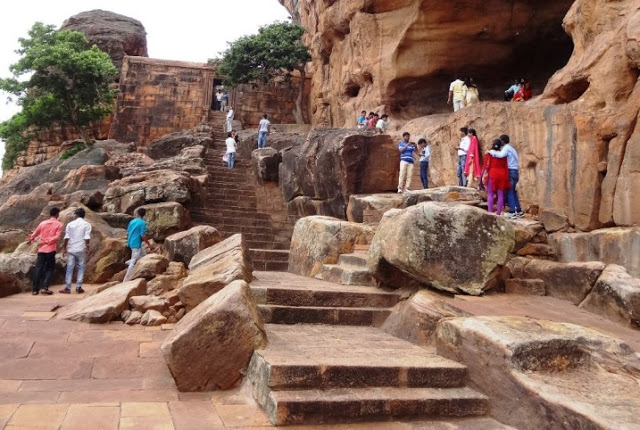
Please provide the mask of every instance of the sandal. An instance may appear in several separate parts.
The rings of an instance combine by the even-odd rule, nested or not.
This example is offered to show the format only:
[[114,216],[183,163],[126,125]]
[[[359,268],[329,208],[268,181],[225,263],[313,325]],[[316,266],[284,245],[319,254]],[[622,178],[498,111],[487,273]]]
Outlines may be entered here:
[[76,288],[76,293],[81,294],[85,292],[86,291],[81,288],[81,287],[77,287],[79,288]]
[[32,295],[38,295],[39,293],[39,291],[33,290],[32,293]]
[[47,288],[41,290],[41,294],[47,295],[51,295],[54,293]]
[[66,289],[63,289],[59,290],[59,293],[64,294],[71,294],[71,291],[70,290],[65,288]]

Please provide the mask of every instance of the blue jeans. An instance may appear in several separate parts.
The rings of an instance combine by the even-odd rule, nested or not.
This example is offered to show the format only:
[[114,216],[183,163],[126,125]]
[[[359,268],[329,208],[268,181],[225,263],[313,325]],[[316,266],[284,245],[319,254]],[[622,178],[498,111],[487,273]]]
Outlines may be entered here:
[[266,148],[267,142],[267,136],[268,132],[266,131],[262,131],[258,133],[258,148]]
[[521,206],[519,200],[516,188],[519,180],[519,171],[515,169],[509,169],[509,176],[511,187],[508,191],[507,196],[508,204],[511,213],[522,212]]
[[77,288],[81,288],[83,281],[84,273],[86,265],[86,253],[84,252],[68,253],[66,263],[65,286],[68,291],[71,289],[72,279],[74,268],[77,264],[78,267],[77,272],[76,284],[77,282]]
[[230,152],[232,153],[228,153],[228,167],[229,169],[233,169],[235,163],[236,153],[234,152]]
[[428,168],[429,162],[425,160],[420,162],[420,175],[422,183],[424,189],[428,189]]
[[464,176],[464,172],[466,161],[466,155],[460,155],[459,158],[457,170],[457,174],[459,181],[459,186],[463,187],[467,186],[467,179],[465,175]]

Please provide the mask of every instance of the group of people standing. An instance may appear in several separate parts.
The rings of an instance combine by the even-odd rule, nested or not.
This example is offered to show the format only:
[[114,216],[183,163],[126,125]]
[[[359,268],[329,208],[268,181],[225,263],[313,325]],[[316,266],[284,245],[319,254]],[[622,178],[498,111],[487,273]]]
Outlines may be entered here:
[[356,122],[357,129],[363,129],[367,128],[376,129],[385,132],[389,124],[389,118],[387,114],[380,115],[374,112],[370,112],[367,116],[367,111],[362,111],[360,115],[357,119],[357,124]]
[[[82,288],[87,261],[90,257],[90,243],[92,228],[91,224],[85,220],[86,213],[83,208],[79,208],[74,211],[75,219],[66,225],[62,250],[63,256],[66,260],[65,287],[58,292],[70,295],[73,282],[74,271],[77,267],[76,280],[76,293],[81,294],[86,291]],[[32,234],[28,238],[29,245],[38,237],[38,247],[33,280],[32,295],[50,295],[54,293],[49,290],[55,269],[55,258],[59,239],[63,229],[59,219],[60,209],[55,207],[49,211],[50,218],[40,223]],[[139,208],[136,212],[136,217],[128,225],[127,247],[131,248],[131,258],[128,262],[128,267],[123,281],[129,281],[136,263],[145,254],[141,244],[143,240],[151,250],[154,250],[146,234],[147,223],[143,219],[146,213],[145,208]]]
[[400,153],[400,169],[398,187],[397,193],[402,193],[408,191],[410,187],[414,168],[414,158],[417,152],[419,156],[420,166],[420,175],[422,184],[424,189],[428,189],[428,173],[429,161],[431,153],[427,140],[423,138],[419,139],[417,145],[410,141],[410,133],[404,131],[403,139],[398,145],[398,149]]
[[213,110],[218,110],[223,113],[226,109],[229,102],[229,96],[226,90],[218,89],[216,92],[214,101],[214,105],[212,106]]
[[458,77],[449,85],[449,95],[447,100],[447,104],[453,104],[453,109],[455,113],[461,108],[473,105],[479,102],[479,92],[477,86],[472,78],[465,78],[464,80]]
[[532,98],[532,90],[531,83],[526,80],[527,79],[521,78],[523,79],[516,79],[513,85],[512,85],[504,92],[505,101],[526,101]]

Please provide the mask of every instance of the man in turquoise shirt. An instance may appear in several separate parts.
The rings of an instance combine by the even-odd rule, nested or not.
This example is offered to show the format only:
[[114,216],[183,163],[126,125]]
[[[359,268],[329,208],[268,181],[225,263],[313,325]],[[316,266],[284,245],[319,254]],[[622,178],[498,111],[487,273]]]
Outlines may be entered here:
[[128,224],[127,231],[128,235],[127,242],[127,246],[132,250],[132,255],[123,282],[128,281],[133,271],[134,266],[140,258],[144,256],[142,245],[143,240],[146,243],[150,250],[154,250],[150,243],[146,234],[147,223],[143,219],[146,214],[146,210],[143,208],[139,208],[136,212],[136,217]]

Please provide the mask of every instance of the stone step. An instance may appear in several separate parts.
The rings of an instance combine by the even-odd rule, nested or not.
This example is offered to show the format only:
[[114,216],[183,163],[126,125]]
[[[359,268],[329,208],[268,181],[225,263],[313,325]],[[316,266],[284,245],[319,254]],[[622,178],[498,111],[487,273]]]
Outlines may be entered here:
[[341,254],[338,260],[338,264],[348,265],[360,267],[367,267],[368,252],[357,251],[349,254]]
[[391,313],[391,308],[371,308],[349,307],[324,307],[302,306],[291,306],[271,305],[258,305],[265,321],[265,322],[275,324],[321,324],[336,325],[359,326],[372,326],[377,327],[381,326]]
[[249,250],[253,259],[261,259],[271,261],[288,262],[290,253],[289,249],[259,249],[253,248]]
[[253,270],[278,272],[285,271],[288,269],[288,262],[277,261],[257,259],[253,258],[252,260]]
[[269,215],[258,212],[249,209],[236,207],[222,207],[210,208],[206,207],[204,208],[198,208],[198,210],[194,212],[204,215],[225,219],[230,218],[245,219],[249,219],[269,221],[270,217]]
[[347,264],[324,264],[316,276],[316,278],[335,283],[345,285],[374,285],[372,275],[366,267],[349,265]]
[[263,407],[273,425],[312,424],[321,424],[345,422],[427,418],[481,416],[487,414],[489,409],[489,402],[486,396],[467,388],[440,389],[436,388],[411,388],[378,387],[374,388],[310,390],[271,391]]

